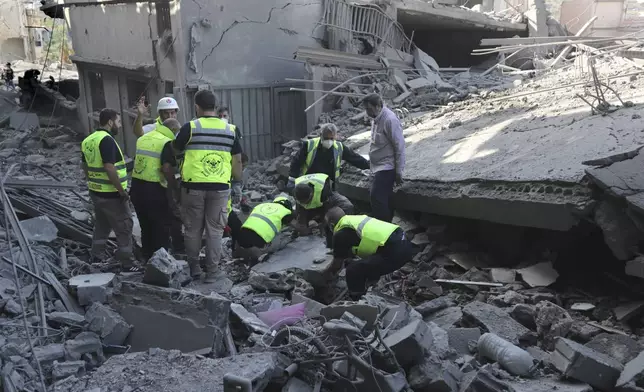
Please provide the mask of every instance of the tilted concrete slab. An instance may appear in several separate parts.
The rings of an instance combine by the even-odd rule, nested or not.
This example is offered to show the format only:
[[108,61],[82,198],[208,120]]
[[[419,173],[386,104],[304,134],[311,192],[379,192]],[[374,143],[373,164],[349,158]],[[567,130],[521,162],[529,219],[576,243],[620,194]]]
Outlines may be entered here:
[[[636,107],[621,108],[609,116],[591,115],[589,108],[573,95],[581,89],[571,88],[557,93],[557,100],[551,94],[537,94],[527,98],[488,103],[484,100],[472,100],[456,103],[450,108],[424,116],[419,124],[405,130],[406,152],[405,183],[395,191],[394,203],[397,208],[408,209],[411,204],[414,210],[514,225],[565,231],[574,226],[580,217],[589,215],[594,203],[591,192],[585,181],[585,167],[582,162],[633,150],[634,146],[644,145],[644,135],[641,131],[641,125],[632,118],[639,115],[644,96],[636,96],[634,90],[620,90],[621,99],[635,101]],[[368,201],[370,179],[349,168],[339,181],[338,190],[348,197]],[[361,146],[358,153],[368,153],[369,132],[352,136],[347,143]],[[462,125],[448,127],[458,120]],[[544,81],[538,88],[545,88]],[[518,89],[532,90],[524,86]]]
[[266,261],[259,263],[252,267],[253,271],[267,274],[284,271],[291,268],[304,270],[315,269],[313,270],[325,269],[320,266],[327,263],[319,264],[315,264],[313,260],[326,259],[327,250],[324,239],[318,236],[311,235],[309,236],[299,237],[277,252],[269,256]]

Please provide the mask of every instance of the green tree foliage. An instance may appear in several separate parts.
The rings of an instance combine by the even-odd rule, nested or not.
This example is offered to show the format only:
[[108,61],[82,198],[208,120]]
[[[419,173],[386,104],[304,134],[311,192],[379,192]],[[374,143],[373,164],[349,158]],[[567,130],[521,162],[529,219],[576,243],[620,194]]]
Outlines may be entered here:
[[[61,62],[67,64],[71,63],[69,56],[73,55],[72,45],[70,35],[64,21],[60,21],[59,23],[56,23],[51,35],[51,43],[48,61],[49,63],[54,62]],[[48,44],[50,43],[45,43],[45,51]],[[62,53],[62,59],[60,58]]]

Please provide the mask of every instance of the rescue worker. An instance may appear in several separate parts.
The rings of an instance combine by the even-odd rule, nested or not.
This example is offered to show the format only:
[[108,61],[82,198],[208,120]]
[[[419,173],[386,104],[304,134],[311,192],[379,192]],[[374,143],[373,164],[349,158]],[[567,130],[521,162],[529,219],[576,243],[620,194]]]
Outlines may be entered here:
[[[288,225],[294,219],[293,206],[290,200],[284,195],[280,195],[271,202],[263,203],[256,206],[243,224],[238,237],[238,242],[241,247],[246,249],[253,248],[260,250],[270,243],[281,230],[284,225]],[[257,253],[254,258],[260,257]]]
[[158,116],[152,124],[143,125],[143,119],[148,113],[149,108],[145,102],[145,97],[141,97],[137,103],[137,116],[134,123],[133,130],[134,134],[138,137],[142,136],[146,133],[153,131],[157,126],[162,125],[165,120],[169,118],[176,118],[179,111],[179,107],[177,101],[171,97],[164,97],[159,100],[157,106],[157,110]]
[[[206,233],[206,258],[205,262],[207,283],[216,282],[219,277],[217,266],[220,260],[222,249],[221,242],[228,215],[227,204],[231,193],[230,180],[242,181],[241,145],[238,138],[230,125],[218,118],[216,112],[216,101],[214,93],[208,90],[200,90],[194,96],[197,118],[182,126],[173,144],[176,151],[186,151],[181,170],[181,208],[184,221],[187,260],[190,266],[192,277],[201,276],[199,257],[204,229]],[[233,188],[236,193],[242,189]]]
[[129,196],[126,191],[128,181],[125,161],[119,146],[113,137],[118,131],[121,126],[121,117],[115,110],[106,108],[99,113],[99,128],[84,139],[81,144],[82,156],[82,166],[86,176],[91,199],[94,205],[95,219],[91,253],[93,262],[104,262],[106,244],[111,230],[115,233],[118,247],[116,257],[123,269],[133,269],[132,238],[133,222],[129,205]]
[[336,140],[337,136],[337,128],[334,124],[328,123],[320,126],[320,137],[304,140],[302,143],[298,154],[292,162],[290,168],[287,190],[291,190],[294,185],[295,179],[305,174],[320,173],[326,174],[330,178],[334,191],[336,179],[340,176],[340,168],[343,160],[356,167],[363,170],[368,169],[370,165],[368,160]]
[[142,254],[148,260],[160,247],[170,251],[170,230],[172,213],[169,200],[170,195],[178,193],[178,187],[174,168],[176,164],[171,142],[175,139],[175,134],[180,128],[179,122],[173,118],[168,118],[163,124],[157,125],[155,130],[145,134],[136,141],[136,154],[133,171],[130,195],[141,227]]
[[[354,207],[350,201],[345,197],[337,192],[332,190],[331,181],[328,175],[320,173],[315,174],[310,174],[299,177],[295,180],[295,185],[294,194],[297,205],[296,209],[298,218],[297,220],[296,229],[301,235],[309,235],[311,230],[308,226],[309,221],[314,220],[320,220],[324,226],[324,216],[332,207],[338,207],[348,214],[353,213]],[[332,233],[328,227],[324,227],[325,234],[327,247],[331,248]]]
[[2,79],[4,80],[6,88],[15,91],[14,78],[14,72],[12,68],[11,62],[7,62],[2,74]]
[[[223,107],[218,108],[218,117],[226,122],[230,123],[229,122],[230,117],[229,110],[227,107],[223,106]],[[234,129],[240,140],[244,138],[239,127],[233,124],[230,125],[235,128]]]
[[[355,301],[366,293],[368,283],[375,282],[382,276],[394,272],[413,259],[414,251],[411,242],[406,239],[403,231],[399,226],[363,215],[347,215],[339,208],[332,208],[326,215],[327,225],[333,228],[333,253],[332,272],[339,271],[346,261],[346,282],[350,297]],[[357,255],[360,260],[351,260]]]
[[[158,116],[155,122],[151,124],[142,125],[142,119],[148,112],[148,107],[145,103],[145,99],[143,96],[137,104],[137,117],[134,124],[134,133],[138,138],[154,130],[168,119],[176,119],[179,109],[178,105],[175,99],[169,97],[165,97],[160,99],[157,106]],[[183,230],[183,226],[179,204],[179,191],[168,186],[167,191],[167,198],[171,214],[169,217],[171,242],[173,255],[177,255],[185,253],[185,248]],[[182,158],[182,154],[175,154],[175,160],[176,164],[175,169],[177,173]],[[173,130],[173,139],[178,130]]]

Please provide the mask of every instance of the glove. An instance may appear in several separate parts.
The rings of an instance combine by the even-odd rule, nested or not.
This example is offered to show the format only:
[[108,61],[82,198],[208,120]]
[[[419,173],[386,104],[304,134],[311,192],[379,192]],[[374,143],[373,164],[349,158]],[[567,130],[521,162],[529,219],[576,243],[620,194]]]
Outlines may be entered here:
[[241,182],[236,181],[232,183],[232,193],[231,191],[232,200],[233,204],[238,204],[241,202],[242,194],[242,186]]
[[286,189],[289,193],[290,192],[294,189],[295,183],[295,178],[289,176],[287,186],[286,184]]

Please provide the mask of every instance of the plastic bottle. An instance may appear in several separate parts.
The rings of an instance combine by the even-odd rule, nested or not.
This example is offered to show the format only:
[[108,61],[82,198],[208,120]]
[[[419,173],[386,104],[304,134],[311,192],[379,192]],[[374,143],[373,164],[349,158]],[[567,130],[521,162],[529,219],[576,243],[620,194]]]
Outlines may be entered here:
[[529,376],[534,368],[534,359],[529,353],[513,344],[494,334],[490,333],[485,333],[479,338],[478,345],[478,351],[481,355],[497,362],[507,371],[514,375],[521,376]]

